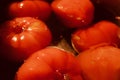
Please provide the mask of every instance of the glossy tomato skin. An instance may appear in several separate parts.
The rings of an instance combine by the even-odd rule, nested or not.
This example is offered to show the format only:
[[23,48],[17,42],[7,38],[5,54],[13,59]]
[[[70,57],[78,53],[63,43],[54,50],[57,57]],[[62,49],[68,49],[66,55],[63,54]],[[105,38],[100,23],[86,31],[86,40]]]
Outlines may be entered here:
[[66,51],[56,47],[51,46],[46,48],[45,48],[34,53],[26,60],[18,70],[16,74],[16,80],[68,80],[64,78],[70,78],[70,80],[82,80],[80,73],[80,69],[77,66],[78,64],[74,55],[72,54],[74,53],[68,52]]
[[45,47],[49,45],[52,39],[52,35],[49,29],[44,22],[41,21],[37,19],[30,17],[19,17],[21,18],[16,18],[11,20],[4,23],[3,23],[2,27],[0,31],[1,35],[0,33],[1,40],[0,44],[2,45],[0,48],[0,49],[2,52],[4,56],[5,57],[11,60],[16,61],[21,61],[25,59],[34,52]]
[[73,47],[79,52],[87,49],[97,47],[95,46],[110,45],[117,46],[119,43],[118,33],[119,27],[115,24],[109,21],[108,21],[102,20],[104,21],[101,21],[97,23],[86,29],[79,29],[72,34],[71,39]]
[[120,80],[120,62],[119,64],[120,58],[119,59],[120,55],[120,49],[112,46],[101,46],[103,47],[98,47],[94,49],[90,49],[83,52],[77,56],[77,57],[79,64],[79,65],[81,69],[82,74],[84,78],[84,80]]
[[14,2],[9,5],[9,10],[8,8],[9,16],[13,18],[16,17],[29,17],[27,16],[32,17],[37,17],[37,18],[45,21],[50,17],[51,13],[51,8],[48,2],[47,2],[40,0],[27,0],[19,2]]
[[93,4],[89,1],[91,0],[54,0],[51,5],[53,10],[62,23],[67,27],[72,28],[78,28],[87,26],[89,23],[90,25],[93,19],[94,12],[94,8]]

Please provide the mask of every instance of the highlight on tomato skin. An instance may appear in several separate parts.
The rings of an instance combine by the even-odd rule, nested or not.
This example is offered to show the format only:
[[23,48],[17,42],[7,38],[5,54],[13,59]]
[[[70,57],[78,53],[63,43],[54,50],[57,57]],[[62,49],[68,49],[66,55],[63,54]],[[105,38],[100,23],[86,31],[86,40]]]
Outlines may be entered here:
[[8,9],[8,14],[10,18],[21,17],[29,17],[27,16],[31,17],[34,17],[40,19],[44,21],[48,20],[50,16],[52,11],[49,3],[43,0],[24,0],[22,1],[16,2],[18,1],[16,1],[9,4]]
[[47,46],[50,45],[50,44],[52,40],[52,35],[50,30],[46,24],[42,21],[38,19],[30,17],[17,17],[2,24],[2,26],[0,30],[1,35],[0,36],[1,38],[0,45],[1,43],[0,50],[2,54],[1,55],[6,59],[13,61],[24,61],[24,59],[25,59],[34,52]]
[[71,28],[78,28],[85,27],[92,23],[94,16],[94,6],[90,0],[54,0],[51,4],[53,10],[56,15],[61,23],[65,25],[66,27]]
[[119,26],[109,21],[103,20],[101,21],[100,21],[94,24],[88,28],[84,29],[79,29],[72,33],[71,38],[72,45],[75,50],[79,52],[83,51],[87,49],[92,48],[99,46],[108,45],[112,45],[117,47],[119,45],[120,41],[118,35]]
[[104,46],[100,47],[97,47],[93,49],[89,49],[82,52],[77,56],[78,63],[81,70],[82,76],[84,79],[85,80],[120,80],[120,62],[119,64],[120,60],[120,49],[116,47],[112,46]]
[[72,54],[74,53],[69,52],[57,47],[52,46],[48,46],[50,47],[47,47],[34,53],[21,65],[16,74],[16,80],[70,80],[68,79],[73,80],[82,80],[82,78],[80,74],[80,68],[76,65],[78,65],[77,61],[74,55]]

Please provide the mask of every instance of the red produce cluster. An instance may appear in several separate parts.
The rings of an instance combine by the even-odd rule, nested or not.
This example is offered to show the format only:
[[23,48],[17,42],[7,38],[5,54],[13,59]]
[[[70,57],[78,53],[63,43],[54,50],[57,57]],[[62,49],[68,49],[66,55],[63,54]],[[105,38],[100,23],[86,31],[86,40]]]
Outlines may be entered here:
[[101,5],[97,4],[94,0],[93,1],[89,0],[2,0],[0,4],[1,5],[0,10],[1,10],[0,17],[0,65],[1,63],[0,70],[0,80],[120,80],[120,31],[119,24],[117,24],[117,20],[119,20],[119,16],[117,17],[111,12]]

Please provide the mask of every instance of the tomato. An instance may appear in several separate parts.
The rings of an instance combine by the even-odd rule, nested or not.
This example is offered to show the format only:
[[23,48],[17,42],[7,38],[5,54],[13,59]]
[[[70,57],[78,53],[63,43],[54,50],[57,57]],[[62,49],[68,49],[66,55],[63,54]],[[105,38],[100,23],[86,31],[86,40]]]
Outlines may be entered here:
[[25,59],[34,52],[47,46],[51,43],[52,37],[52,36],[51,32],[47,26],[43,21],[30,17],[21,17],[19,18],[15,18],[11,20],[7,21],[6,22],[2,24],[2,28],[0,30],[0,39],[1,37],[0,46],[1,44],[0,49],[1,53],[3,53],[3,54],[7,60],[8,59],[15,61],[21,61]]
[[67,27],[72,28],[78,28],[86,26],[92,22],[94,13],[94,7],[90,0],[54,0],[51,4],[53,10],[62,23]]
[[9,7],[8,12],[10,13],[8,13],[10,17],[14,18],[15,17],[36,17],[40,19],[45,21],[50,17],[51,13],[51,8],[48,2],[47,2],[40,0],[32,0],[34,1],[30,0],[26,0],[24,1],[18,2],[14,2],[9,5]]
[[21,65],[16,74],[16,80],[69,80],[67,79],[74,80],[82,80],[82,78],[80,74],[80,70],[78,66],[77,66],[78,64],[76,59],[74,55],[73,54],[73,53],[66,51],[57,47],[50,46],[50,47],[45,48],[34,53]]
[[103,47],[98,47],[93,49],[89,49],[85,51],[84,51],[77,56],[77,57],[79,64],[80,69],[81,67],[81,72],[83,76],[84,80],[120,80],[120,62],[119,64],[120,60],[120,49],[112,46],[101,46]]
[[113,45],[117,46],[119,42],[118,33],[119,28],[118,25],[115,24],[109,21],[102,20],[104,21],[99,21],[99,22],[93,25],[86,29],[79,29],[72,34],[71,39],[73,47],[79,52],[90,48],[94,48],[96,46],[109,45]]

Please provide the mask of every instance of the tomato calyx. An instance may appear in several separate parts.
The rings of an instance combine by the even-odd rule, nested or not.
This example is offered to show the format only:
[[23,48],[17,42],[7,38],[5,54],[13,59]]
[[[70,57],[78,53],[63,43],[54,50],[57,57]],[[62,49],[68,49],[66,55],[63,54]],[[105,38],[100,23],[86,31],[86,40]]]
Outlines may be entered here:
[[26,29],[19,26],[16,26],[13,30],[15,34],[18,34],[24,31]]
[[12,29],[14,30],[12,31],[16,34],[19,34],[26,30],[28,27],[27,27],[29,23],[27,23],[27,22],[23,20],[22,23],[17,22],[13,23],[15,22],[12,23],[15,24]]

